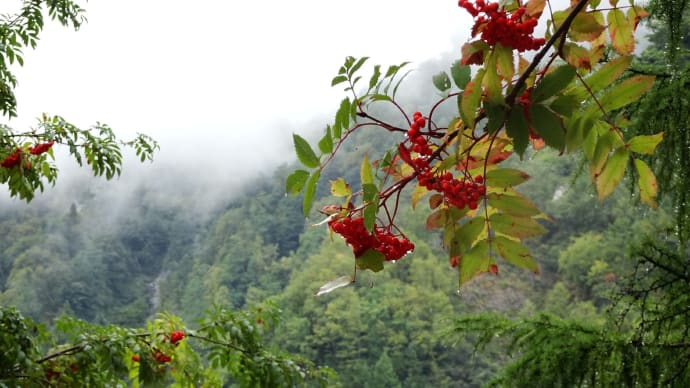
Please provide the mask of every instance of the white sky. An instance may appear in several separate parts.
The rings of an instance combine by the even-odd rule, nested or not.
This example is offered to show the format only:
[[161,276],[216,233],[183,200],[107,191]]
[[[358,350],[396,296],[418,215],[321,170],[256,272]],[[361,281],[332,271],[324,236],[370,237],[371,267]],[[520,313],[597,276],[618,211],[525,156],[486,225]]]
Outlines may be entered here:
[[[205,140],[212,139],[209,150],[231,141],[234,149],[223,156],[230,162],[260,159],[261,154],[283,153],[290,148],[292,132],[303,133],[322,129],[343,96],[341,89],[330,87],[330,81],[347,55],[372,57],[371,61],[385,65],[408,61],[419,62],[453,51],[459,54],[461,42],[456,37],[468,32],[470,17],[452,0],[355,0],[345,1],[303,0],[282,1],[160,0],[93,0],[84,4],[89,22],[76,32],[53,23],[46,28],[36,50],[25,50],[25,67],[15,70],[19,80],[17,91],[19,118],[9,122],[16,130],[31,125],[41,113],[58,114],[84,128],[98,121],[107,123],[123,136],[137,132],[147,133],[161,140],[162,154],[193,147],[202,154]],[[0,12],[15,12],[21,2],[3,0]],[[280,155],[287,161],[292,155]]]

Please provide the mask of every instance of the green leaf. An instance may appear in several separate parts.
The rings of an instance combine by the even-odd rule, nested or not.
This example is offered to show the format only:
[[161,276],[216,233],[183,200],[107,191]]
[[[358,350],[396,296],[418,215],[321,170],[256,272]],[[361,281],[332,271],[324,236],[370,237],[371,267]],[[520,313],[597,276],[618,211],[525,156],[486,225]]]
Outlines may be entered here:
[[631,62],[633,57],[631,56],[621,56],[607,63],[586,79],[585,82],[591,91],[595,93],[609,86],[627,69]]
[[360,178],[363,185],[366,184],[374,184],[372,169],[368,158],[365,154],[362,160],[360,172]]
[[362,57],[351,67],[348,74],[351,76],[354,75],[355,72],[359,70],[364,63],[370,58],[368,57]]
[[482,88],[481,86],[484,75],[484,70],[480,68],[472,82],[468,83],[462,94],[461,105],[461,111],[460,111],[463,121],[468,128],[474,128],[475,124],[475,120],[481,99],[482,92]]
[[515,241],[503,236],[495,236],[492,242],[501,256],[508,262],[518,267],[527,269],[536,274],[540,273],[539,272],[538,264],[531,255],[528,249],[524,245],[517,241]]
[[371,91],[377,84],[381,75],[381,70],[380,72],[381,65],[375,65],[373,74],[369,82],[369,91]]
[[[336,114],[336,123],[343,129],[348,130],[350,123],[350,115],[351,103],[349,98],[344,98],[341,102],[340,106]],[[339,133],[338,136],[334,136],[337,138],[340,138]]]
[[489,222],[492,229],[497,232],[510,236],[522,239],[522,238],[535,237],[546,233],[547,231],[541,224],[532,218],[526,217],[518,217],[503,213],[494,213],[489,218]]
[[499,43],[495,46],[494,51],[495,58],[496,62],[496,68],[499,74],[505,79],[511,81],[515,72],[514,63],[513,52],[512,48],[504,46]]
[[579,107],[579,102],[575,95],[566,94],[558,97],[552,102],[548,106],[551,110],[555,112],[564,117],[570,117],[575,110]]
[[516,192],[511,193],[513,194],[505,193],[489,193],[487,196],[489,206],[491,206],[504,212],[515,216],[524,217],[534,216],[541,213],[534,203]]
[[516,169],[508,168],[500,168],[488,171],[485,178],[487,186],[507,188],[505,187],[513,187],[525,182],[531,177],[524,172]]
[[529,128],[522,107],[517,105],[511,109],[506,126],[506,133],[513,141],[513,146],[516,153],[522,158],[526,149],[529,144]]
[[346,183],[346,181],[342,178],[338,178],[331,182],[331,187],[330,189],[331,195],[338,197],[346,197],[351,195],[352,193],[350,185]]
[[343,82],[347,81],[348,77],[344,75],[338,75],[332,79],[331,85],[332,87]]
[[451,75],[456,86],[460,89],[464,89],[468,83],[471,79],[471,70],[470,66],[460,64],[460,61],[456,61],[451,68]]
[[644,75],[638,75],[629,78],[619,84],[614,86],[600,99],[600,103],[606,112],[618,109],[638,100],[653,84],[656,77]]
[[491,135],[501,128],[502,128],[505,122],[506,114],[506,109],[504,104],[500,103],[493,103],[485,100],[484,107],[484,111],[488,119],[487,130]]
[[534,129],[543,139],[546,144],[547,145],[560,151],[564,150],[565,146],[565,131],[561,119],[555,114],[543,105],[539,104],[532,104],[530,107],[530,111],[531,121]]
[[442,71],[437,74],[431,77],[434,85],[440,92],[444,92],[448,91],[451,87],[451,82],[449,77],[447,73],[443,71]]
[[379,201],[378,190],[374,184],[367,183],[363,185],[363,199],[365,206],[362,213],[365,227],[369,232],[373,231],[375,225],[378,208]]
[[629,152],[625,147],[618,147],[608,159],[602,171],[596,178],[596,184],[599,200],[601,201],[610,195],[624,176],[625,170],[628,162]]
[[325,154],[331,153],[333,149],[333,141],[332,137],[331,128],[330,126],[327,126],[326,134],[323,137],[320,141],[319,140],[318,146],[321,152]]
[[650,167],[643,161],[639,159],[634,159],[634,164],[638,174],[638,186],[640,190],[640,199],[653,208],[657,207],[656,199],[657,195],[658,187],[656,178]]
[[536,86],[531,95],[532,102],[534,103],[542,101],[555,95],[562,90],[566,88],[575,77],[576,73],[575,67],[568,65],[564,65],[557,68],[553,71],[545,76],[543,78]]
[[642,154],[652,155],[658,144],[662,141],[663,137],[663,131],[654,135],[642,135],[636,136],[632,138],[628,141],[628,146],[631,151]]
[[319,167],[320,163],[319,159],[316,155],[307,141],[303,138],[297,134],[293,134],[293,140],[296,153],[299,160],[305,167],[311,168],[315,168]]
[[612,45],[620,55],[628,55],[632,54],[634,50],[635,40],[633,34],[634,30],[633,26],[627,18],[622,10],[618,9],[613,9],[608,12],[607,17],[609,32]]
[[309,176],[309,172],[302,170],[296,170],[289,175],[286,180],[286,192],[295,195],[302,191],[307,180]]
[[364,270],[368,269],[374,272],[378,272],[384,269],[383,263],[385,260],[385,256],[380,252],[374,249],[369,249],[363,253],[363,254],[356,258],[356,264],[359,269]]
[[[486,227],[485,221],[483,217],[470,218],[469,220],[459,228],[456,229],[452,238],[451,238],[449,250],[451,256],[459,256],[469,249]],[[453,224],[449,227],[455,227]]]
[[488,244],[486,240],[483,240],[479,242],[466,253],[460,257],[458,265],[459,273],[459,285],[461,286],[474,277],[488,271],[489,265],[492,263],[489,255]]
[[303,202],[303,213],[306,218],[309,214],[316,190],[317,183],[320,177],[320,170],[315,170],[309,178],[306,183],[306,185]]

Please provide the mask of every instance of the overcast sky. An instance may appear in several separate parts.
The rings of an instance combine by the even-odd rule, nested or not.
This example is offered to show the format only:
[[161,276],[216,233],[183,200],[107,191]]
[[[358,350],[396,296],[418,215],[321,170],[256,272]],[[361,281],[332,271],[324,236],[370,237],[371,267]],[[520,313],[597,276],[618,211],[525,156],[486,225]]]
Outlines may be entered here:
[[[160,139],[164,156],[186,150],[202,153],[203,140],[213,139],[209,151],[232,143],[232,152],[224,157],[257,160],[264,150],[273,155],[290,148],[292,131],[302,133],[321,129],[343,96],[340,89],[330,87],[330,81],[347,55],[372,57],[372,61],[386,65],[406,61],[420,62],[453,51],[459,53],[459,35],[468,31],[470,17],[452,0],[353,0],[337,2],[319,0],[265,1],[179,0],[93,0],[84,4],[89,22],[78,33],[51,23],[44,31],[37,49],[25,51],[25,67],[17,69],[19,118],[9,123],[17,129],[31,125],[41,113],[59,114],[83,127],[98,121],[108,123],[121,135],[143,132]],[[3,0],[0,11],[9,12],[18,9],[20,2]]]

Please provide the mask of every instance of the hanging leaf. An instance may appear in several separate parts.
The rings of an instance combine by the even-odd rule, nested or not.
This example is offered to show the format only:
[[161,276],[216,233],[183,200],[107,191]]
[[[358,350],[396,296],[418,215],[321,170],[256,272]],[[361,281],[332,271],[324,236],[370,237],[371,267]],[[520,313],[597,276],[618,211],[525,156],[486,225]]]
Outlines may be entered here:
[[320,150],[323,154],[327,154],[332,152],[333,148],[333,141],[332,137],[331,128],[332,127],[328,126],[327,127],[326,133],[323,138],[319,141],[318,146]]
[[541,213],[534,203],[514,191],[512,194],[504,193],[489,193],[487,196],[489,205],[504,212],[515,216],[524,217],[534,216]]
[[599,200],[601,201],[610,195],[624,176],[625,170],[628,162],[629,152],[625,147],[618,147],[608,159],[602,171],[596,178],[596,184]]
[[490,49],[487,43],[481,40],[477,40],[469,43],[464,44],[461,49],[462,55],[460,62],[463,65],[484,65],[484,56]]
[[307,180],[309,176],[309,172],[302,170],[296,170],[289,175],[286,180],[286,192],[295,195],[302,191]]
[[384,269],[383,263],[385,260],[385,256],[380,252],[374,249],[369,249],[361,255],[355,259],[356,264],[359,269],[364,270],[368,269],[374,272],[378,272]]
[[459,275],[459,285],[461,286],[476,276],[488,271],[491,261],[488,251],[488,244],[486,240],[480,241],[466,253],[460,257],[458,265]]
[[432,80],[435,87],[441,92],[447,92],[451,87],[451,82],[449,77],[447,73],[443,71],[442,71],[437,74],[433,76],[432,75]]
[[549,146],[559,151],[563,151],[565,147],[565,131],[561,119],[554,113],[543,105],[539,104],[532,104],[530,107],[530,115],[533,128],[545,142]]
[[366,206],[362,212],[364,223],[365,228],[370,232],[372,232],[374,228],[376,220],[376,215],[378,211],[379,200],[378,191],[377,187],[373,184],[369,183],[365,183],[363,186],[363,200]]
[[346,197],[352,194],[351,188],[349,184],[347,184],[343,178],[339,178],[331,182],[331,187],[330,189],[331,195],[338,197]]
[[576,74],[576,68],[570,65],[564,65],[557,68],[553,71],[545,76],[536,86],[531,94],[531,98],[533,103],[539,102],[551,97],[567,87],[574,78]]
[[306,182],[306,186],[303,201],[303,213],[306,218],[309,214],[314,197],[316,189],[317,183],[320,177],[320,170],[315,170]]
[[584,12],[580,12],[575,17],[568,32],[570,38],[576,41],[591,41],[597,38],[607,27],[598,22],[595,16],[590,13]]
[[508,168],[499,168],[487,172],[485,178],[487,186],[504,188],[509,187],[513,187],[525,182],[531,177],[524,172],[516,169]]
[[303,138],[297,134],[293,134],[293,140],[296,153],[299,160],[304,166],[310,168],[314,168],[319,167],[320,162],[318,158],[307,141]]
[[471,82],[467,84],[462,94],[461,105],[461,115],[463,121],[468,128],[475,128],[475,120],[481,99],[482,91],[482,82],[484,75],[484,70],[480,69],[475,76],[475,77]]
[[513,237],[523,239],[521,238],[535,237],[544,234],[547,230],[538,222],[532,218],[526,217],[518,217],[503,213],[494,213],[489,218],[489,222],[492,229],[497,232]]
[[[632,60],[633,56],[622,56],[608,62],[591,75],[585,81],[589,88],[595,93],[611,85],[629,66]],[[588,92],[583,88],[585,94]]]
[[416,185],[413,190],[412,195],[412,201],[411,199],[413,209],[415,209],[419,201],[422,197],[428,193],[428,189],[425,187],[420,185]]
[[[455,229],[449,245],[449,249],[451,256],[460,256],[471,247],[480,235],[482,231],[486,230],[486,224],[483,217],[469,218],[469,220],[459,228]],[[454,225],[450,227],[455,227]]]
[[539,271],[538,264],[531,255],[528,249],[524,245],[517,241],[501,236],[496,236],[492,242],[501,256],[508,262],[520,268],[526,269],[538,275]]
[[546,0],[528,0],[524,6],[526,11],[525,14],[527,17],[534,18],[538,19],[541,15],[546,5]]
[[569,42],[564,44],[563,49],[563,53],[566,61],[572,66],[579,69],[591,70],[591,60],[589,51],[583,47],[571,42]]
[[653,84],[655,80],[655,76],[638,75],[629,78],[619,84],[614,86],[600,99],[600,103],[606,112],[609,112],[623,107],[638,100]]
[[321,286],[315,295],[318,296],[326,294],[331,292],[335,290],[355,283],[351,276],[342,276],[335,279]]
[[360,178],[363,185],[366,184],[374,184],[372,169],[371,170],[371,165],[367,156],[365,154],[362,160],[360,172]]
[[496,57],[496,69],[503,79],[510,81],[513,77],[515,72],[514,52],[511,48],[504,46],[499,43],[495,46],[494,50],[494,54]]
[[652,155],[658,144],[662,141],[663,137],[663,131],[654,135],[642,135],[636,136],[632,138],[628,141],[628,146],[631,151],[642,154]]
[[613,9],[608,12],[607,19],[609,26],[609,33],[612,45],[620,55],[629,55],[633,53],[635,44],[633,24],[628,20],[624,12],[620,9]]
[[460,64],[460,61],[456,61],[451,68],[451,75],[456,86],[460,89],[464,89],[471,79],[471,70],[470,66]]
[[506,125],[506,132],[509,137],[512,138],[515,152],[522,158],[526,149],[529,144],[529,128],[522,107],[516,104],[511,110]]
[[343,82],[347,81],[347,76],[343,75],[338,75],[332,79],[331,85],[332,87]]
[[443,195],[438,193],[433,195],[429,198],[429,208],[433,210],[439,207],[443,202]]
[[656,199],[658,187],[656,178],[650,167],[643,161],[639,159],[634,159],[634,164],[638,174],[638,184],[640,191],[640,199],[653,208],[657,207]]

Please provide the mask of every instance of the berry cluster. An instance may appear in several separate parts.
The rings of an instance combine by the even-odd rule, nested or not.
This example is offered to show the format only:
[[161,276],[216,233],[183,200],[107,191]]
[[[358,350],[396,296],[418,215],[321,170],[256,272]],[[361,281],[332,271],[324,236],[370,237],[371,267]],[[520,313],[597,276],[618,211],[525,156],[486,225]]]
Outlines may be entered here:
[[433,151],[428,144],[426,139],[421,135],[419,131],[426,126],[426,120],[419,111],[413,114],[413,120],[407,133],[407,138],[411,141],[412,145],[411,150],[421,155],[427,156],[431,155]]
[[481,197],[486,193],[486,189],[483,183],[483,177],[479,174],[473,180],[460,180],[453,177],[452,173],[446,172],[438,176],[434,176],[430,171],[421,171],[418,176],[419,183],[428,189],[442,193],[446,202],[450,205],[457,207],[458,209],[462,209],[466,206],[473,210],[477,209]]
[[[475,18],[475,23],[472,30],[474,36],[481,32],[481,39],[486,42],[489,46],[495,46],[497,42],[504,46],[513,48],[521,52],[528,50],[536,50],[545,44],[545,38],[534,38],[532,34],[538,22],[536,17],[525,17],[526,8],[520,6],[509,15],[504,9],[500,9],[499,3],[495,3],[491,2],[487,3],[483,0],[476,0],[474,5],[468,0],[459,0],[458,5],[466,10]],[[484,15],[479,16],[480,13],[484,13]]]
[[15,151],[0,162],[0,166],[7,168],[11,168],[20,164],[22,156],[22,152],[21,148],[17,147]]
[[35,155],[39,155],[46,152],[52,147],[55,142],[53,141],[49,141],[51,142],[37,144],[29,149],[30,154]]
[[363,255],[368,249],[373,249],[384,255],[386,261],[394,261],[398,260],[414,249],[414,245],[406,237],[397,237],[385,228],[376,226],[373,234],[369,233],[364,226],[364,221],[362,217],[354,218],[347,217],[329,222],[329,226],[334,232],[339,234],[345,239],[346,243],[352,246],[355,258]]

